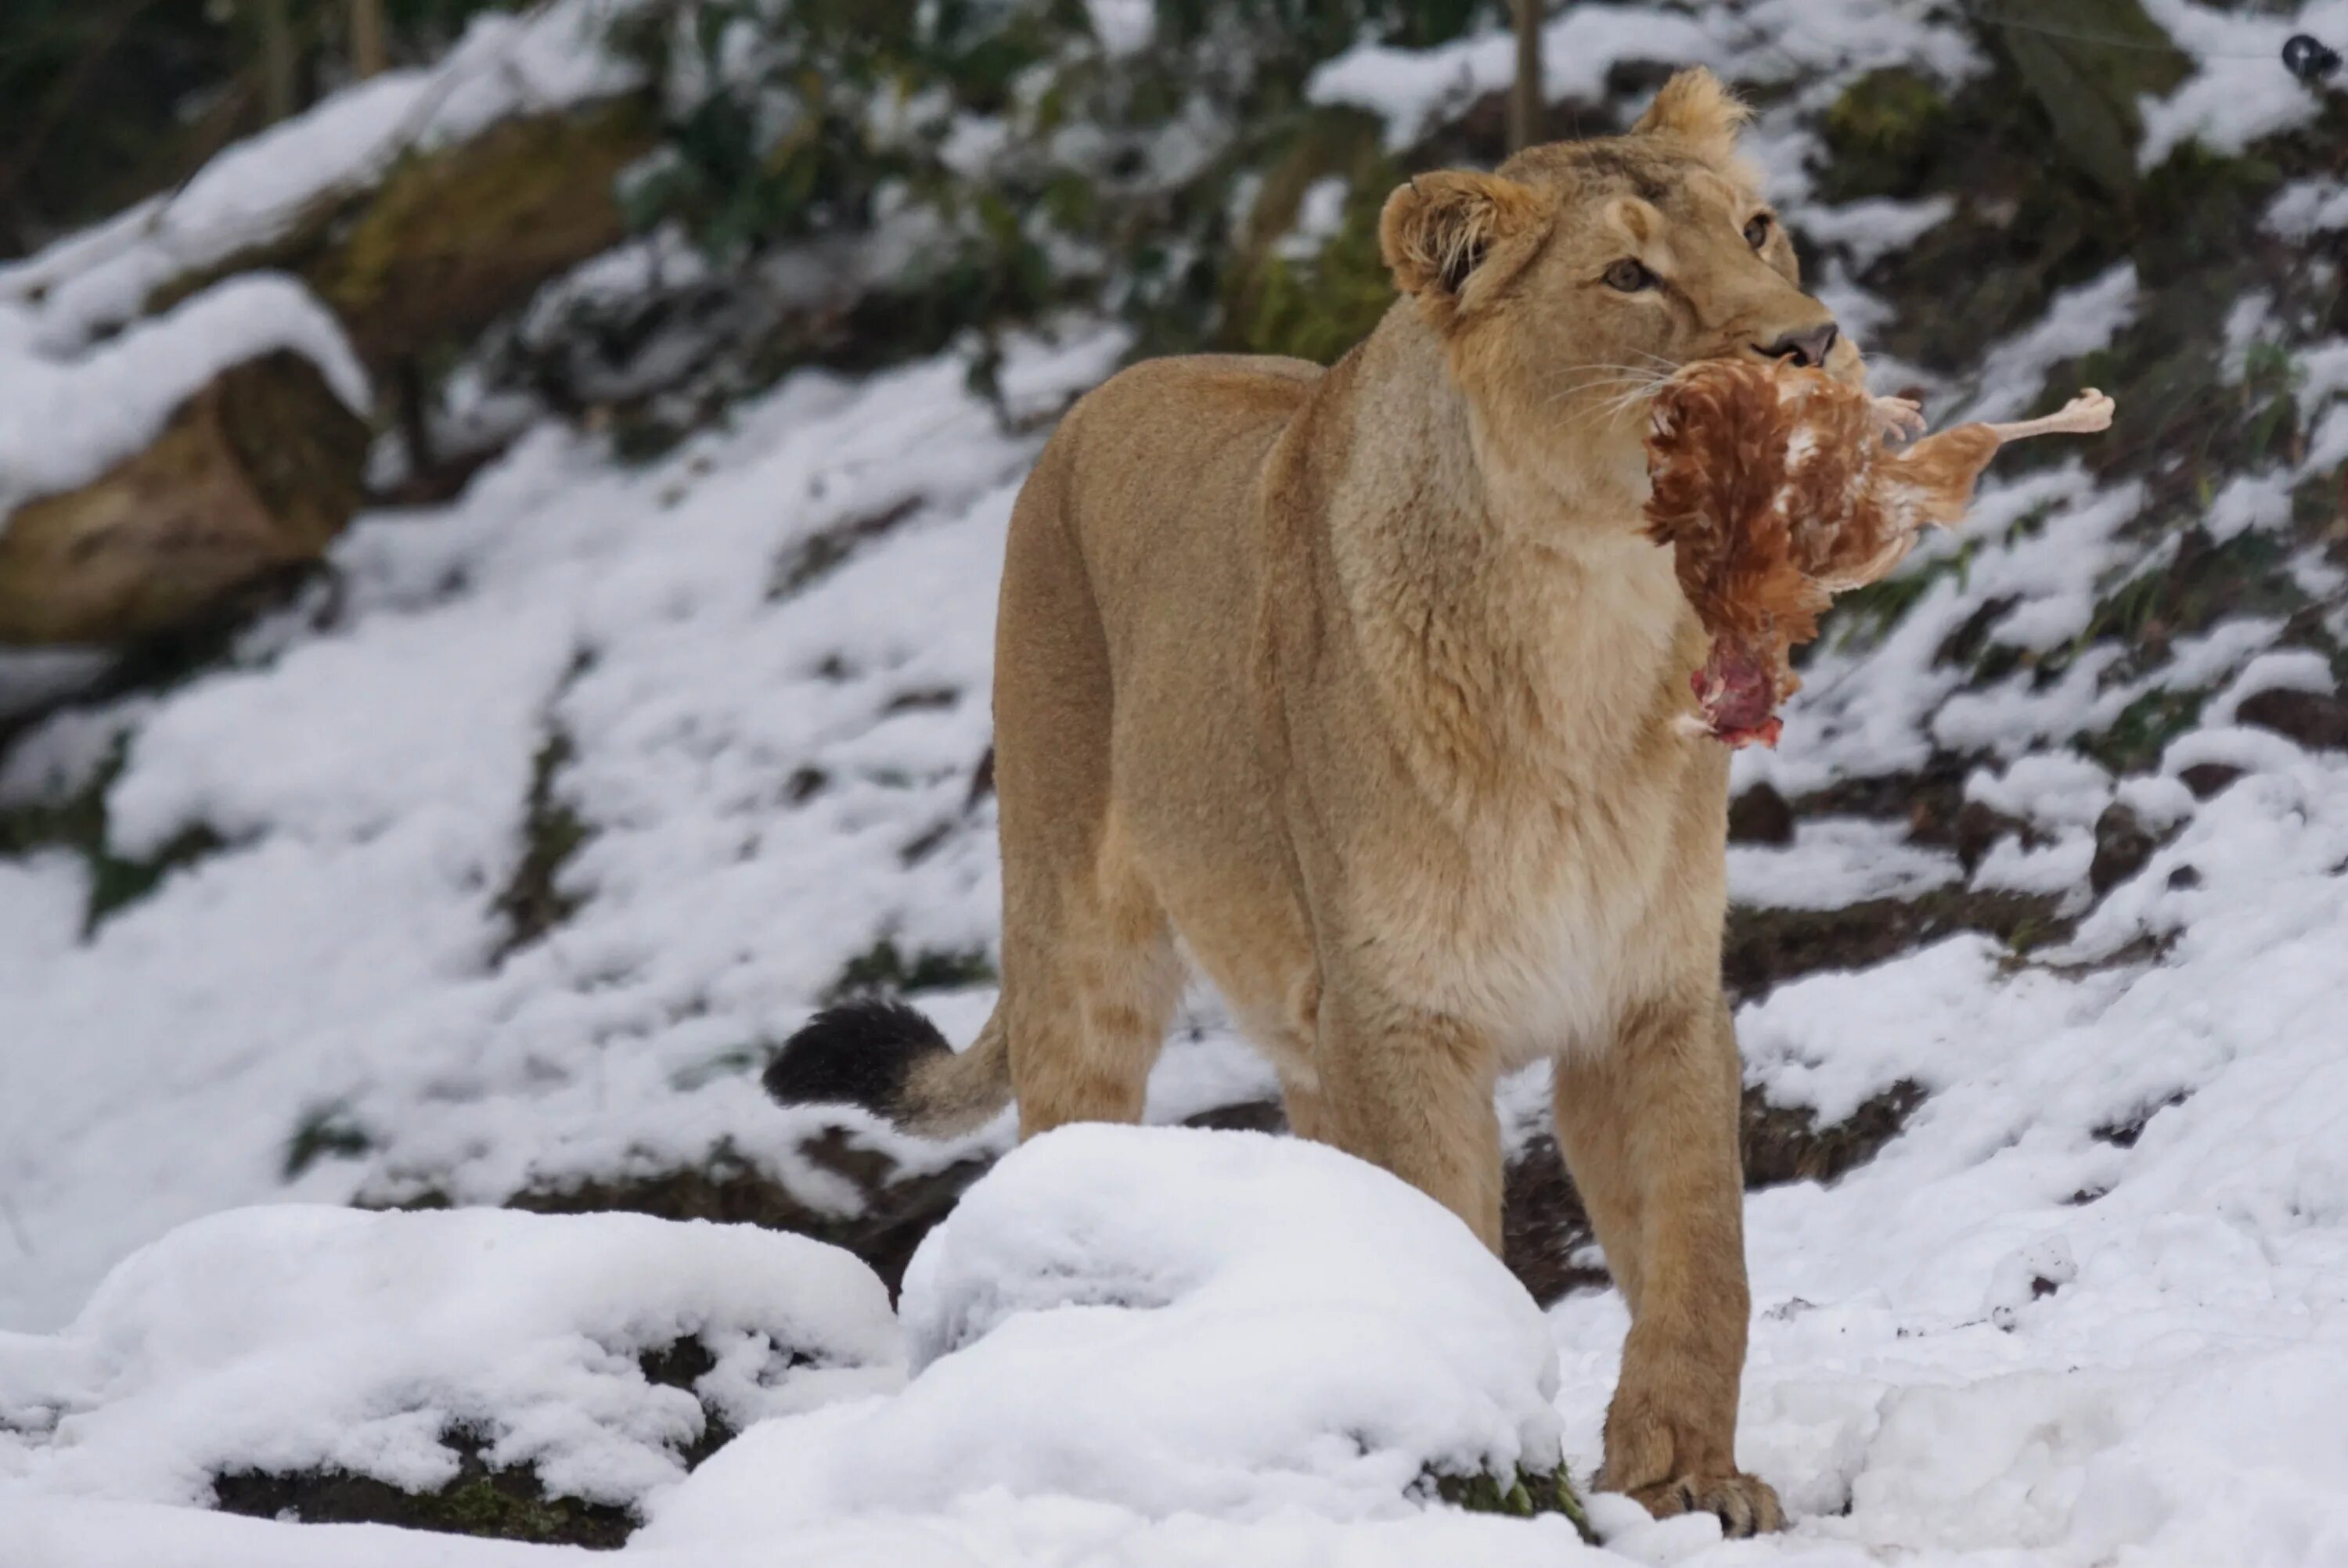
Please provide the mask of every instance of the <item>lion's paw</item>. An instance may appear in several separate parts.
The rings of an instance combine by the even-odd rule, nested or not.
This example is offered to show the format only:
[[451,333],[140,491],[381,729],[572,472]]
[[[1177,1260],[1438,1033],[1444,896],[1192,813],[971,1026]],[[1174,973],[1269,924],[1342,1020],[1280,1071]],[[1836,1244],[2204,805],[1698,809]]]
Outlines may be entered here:
[[1767,1483],[1747,1473],[1729,1473],[1713,1476],[1689,1476],[1672,1479],[1633,1491],[1630,1495],[1658,1520],[1689,1512],[1708,1512],[1719,1518],[1725,1536],[1735,1538],[1777,1531],[1785,1526],[1785,1514],[1776,1494]]

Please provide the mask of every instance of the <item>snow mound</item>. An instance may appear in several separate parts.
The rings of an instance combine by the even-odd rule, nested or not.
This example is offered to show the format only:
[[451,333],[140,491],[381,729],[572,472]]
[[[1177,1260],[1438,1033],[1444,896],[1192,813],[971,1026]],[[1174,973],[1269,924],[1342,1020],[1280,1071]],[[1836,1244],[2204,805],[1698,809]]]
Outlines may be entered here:
[[749,1431],[656,1506],[642,1545],[711,1542],[858,1515],[944,1509],[978,1492],[1087,1499],[1159,1519],[1191,1512],[1250,1521],[1299,1508],[1333,1521],[1401,1517],[1426,1472],[1549,1471],[1560,1461],[1556,1351],[1540,1310],[1457,1219],[1394,1177],[1323,1146],[1256,1133],[1084,1125],[1033,1141],[998,1164],[926,1240],[909,1270],[901,1304],[916,1374],[898,1397],[836,1407]]
[[[443,1436],[459,1429],[479,1441],[490,1467],[534,1466],[550,1493],[628,1506],[685,1474],[675,1450],[703,1435],[705,1403],[733,1426],[895,1386],[901,1375],[901,1341],[881,1282],[850,1254],[794,1235],[626,1214],[540,1216],[500,1211],[376,1213],[286,1204],[231,1211],[183,1226],[116,1267],[77,1319],[57,1337],[0,1335],[0,1512],[29,1492],[169,1503],[209,1503],[216,1474],[341,1469],[416,1491],[448,1485],[459,1468]],[[715,1360],[691,1390],[652,1381],[639,1358],[696,1337]]]

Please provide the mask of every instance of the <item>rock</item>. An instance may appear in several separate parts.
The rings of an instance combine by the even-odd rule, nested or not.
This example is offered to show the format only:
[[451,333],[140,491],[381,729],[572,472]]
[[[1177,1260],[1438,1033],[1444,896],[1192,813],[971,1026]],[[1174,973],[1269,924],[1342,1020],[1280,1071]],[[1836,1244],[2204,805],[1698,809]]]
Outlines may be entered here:
[[155,441],[85,487],[26,503],[0,524],[0,643],[125,645],[183,629],[224,614],[252,589],[313,565],[357,508],[369,432],[307,358],[280,350],[228,369],[181,405]]
[[2103,812],[2094,826],[2096,848],[2088,874],[2091,889],[2098,897],[2143,869],[2158,845],[2158,838],[2143,825],[2134,810],[2116,802]]
[[2348,702],[2334,695],[2292,689],[2268,689],[2246,698],[2239,706],[2236,716],[2243,723],[2275,731],[2311,749],[2348,750]]
[[2211,762],[2194,764],[2183,769],[2178,776],[2198,799],[2207,801],[2243,776],[2244,769],[2227,764]]

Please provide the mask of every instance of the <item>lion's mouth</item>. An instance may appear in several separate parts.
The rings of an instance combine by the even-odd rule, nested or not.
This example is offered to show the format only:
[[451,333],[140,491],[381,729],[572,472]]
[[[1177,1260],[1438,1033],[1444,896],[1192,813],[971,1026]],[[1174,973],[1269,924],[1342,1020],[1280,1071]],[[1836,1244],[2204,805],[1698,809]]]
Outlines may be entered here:
[[1755,743],[1774,749],[1783,728],[1775,712],[1778,693],[1771,663],[1753,651],[1725,638],[1715,638],[1704,665],[1690,678],[1703,723],[1711,735],[1735,750]]

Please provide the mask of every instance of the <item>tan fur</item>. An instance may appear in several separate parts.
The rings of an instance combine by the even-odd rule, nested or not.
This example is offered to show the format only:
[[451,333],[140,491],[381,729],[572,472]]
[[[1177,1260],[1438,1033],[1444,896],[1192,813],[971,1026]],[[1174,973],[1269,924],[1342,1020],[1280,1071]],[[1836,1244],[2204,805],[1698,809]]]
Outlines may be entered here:
[[[1393,193],[1381,232],[1403,298],[1370,338],[1328,372],[1294,361],[1208,356],[1139,364],[1083,399],[1052,439],[1015,507],[1002,597],[995,700],[1004,886],[1004,998],[977,1048],[915,1072],[905,1119],[933,1130],[970,1124],[1015,1089],[1026,1136],[1079,1119],[1133,1119],[1181,982],[1177,938],[1280,1071],[1294,1124],[1418,1184],[1498,1247],[1502,1171],[1492,1089],[1502,1071],[1546,1057],[1558,1061],[1559,1131],[1635,1321],[1606,1432],[1606,1481],[1663,1512],[1708,1508],[1742,1531],[1779,1522],[1774,1494],[1735,1467],[1735,1424],[1747,1317],[1736,1134],[1739,1071],[1719,979],[1727,752],[1675,727],[1705,644],[1664,550],[1643,536],[1644,386],[1687,360],[1746,354],[1826,321],[1774,223],[1757,254],[1744,233],[1762,207],[1733,150],[1742,112],[1705,72],[1678,77],[1631,137],[1529,149],[1495,174],[1426,174]],[[1604,280],[1620,259],[1643,261],[1662,286],[1627,294]],[[1858,355],[1845,343],[1828,366],[1856,377]]]

